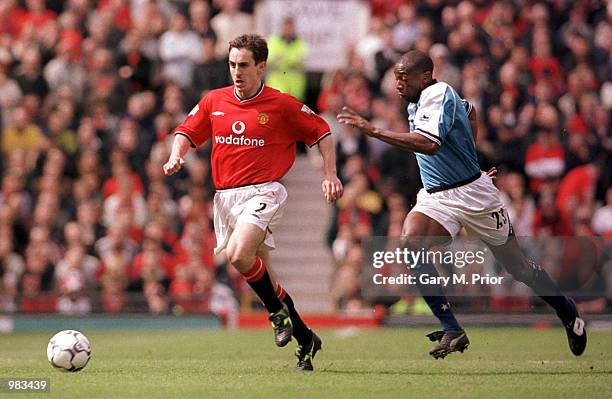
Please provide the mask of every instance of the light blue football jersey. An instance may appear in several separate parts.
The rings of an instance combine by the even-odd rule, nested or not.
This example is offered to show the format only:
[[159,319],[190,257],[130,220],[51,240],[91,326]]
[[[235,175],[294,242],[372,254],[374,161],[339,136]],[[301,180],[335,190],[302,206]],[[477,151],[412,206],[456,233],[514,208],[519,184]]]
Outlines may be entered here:
[[435,142],[439,145],[439,149],[434,155],[416,154],[418,164],[423,185],[428,192],[433,192],[459,186],[474,180],[481,174],[468,115],[472,107],[470,103],[460,98],[456,91],[449,84],[442,82],[436,82],[422,91],[418,103],[409,103],[408,108],[410,134],[420,134]]

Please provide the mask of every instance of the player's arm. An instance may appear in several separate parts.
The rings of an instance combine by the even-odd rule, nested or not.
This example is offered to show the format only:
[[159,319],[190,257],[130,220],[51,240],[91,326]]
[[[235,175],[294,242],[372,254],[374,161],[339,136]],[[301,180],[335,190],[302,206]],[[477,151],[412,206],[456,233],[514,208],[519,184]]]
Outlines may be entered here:
[[332,136],[328,134],[317,143],[319,151],[323,159],[324,177],[322,184],[322,190],[327,201],[332,202],[338,200],[343,195],[343,186],[337,176],[335,147],[334,145]]
[[330,127],[324,119],[319,116],[304,104],[292,97],[287,95],[283,95],[278,98],[284,103],[282,115],[286,130],[291,132],[295,141],[302,141],[311,148],[316,144],[323,159],[324,175],[322,183],[322,190],[327,202],[331,202],[335,201],[341,197],[343,193],[343,186],[337,176],[335,146],[330,131]]
[[181,134],[175,134],[173,143],[171,153],[167,162],[163,166],[164,173],[169,176],[179,171],[182,167],[184,163],[184,157],[187,152],[191,146],[191,142],[185,135]]
[[424,154],[431,155],[435,154],[439,148],[439,144],[433,141],[421,134],[414,134],[398,133],[374,127],[371,123],[362,117],[353,110],[348,107],[343,107],[342,111],[337,118],[339,122],[355,127],[359,129],[368,136],[379,139],[387,143],[402,149]]
[[174,139],[170,155],[168,160],[163,166],[164,173],[169,176],[179,171],[182,167],[184,163],[184,157],[190,147],[196,148],[202,144],[211,137],[212,131],[209,115],[208,102],[208,96],[202,99],[190,112],[183,123],[177,127],[174,133]]

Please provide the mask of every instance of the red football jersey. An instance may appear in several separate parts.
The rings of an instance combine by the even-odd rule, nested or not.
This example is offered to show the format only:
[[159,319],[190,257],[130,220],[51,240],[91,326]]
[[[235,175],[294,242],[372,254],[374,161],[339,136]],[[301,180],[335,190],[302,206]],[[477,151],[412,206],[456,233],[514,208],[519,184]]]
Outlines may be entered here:
[[199,146],[212,137],[212,146],[211,165],[213,180],[218,190],[277,180],[283,177],[291,167],[295,159],[295,146],[297,141],[302,141],[311,147],[330,133],[330,128],[324,120],[295,98],[264,85],[257,93],[249,99],[241,100],[235,95],[233,86],[211,91],[195,106],[181,125],[175,130],[175,134],[182,134],[189,138],[193,147]]

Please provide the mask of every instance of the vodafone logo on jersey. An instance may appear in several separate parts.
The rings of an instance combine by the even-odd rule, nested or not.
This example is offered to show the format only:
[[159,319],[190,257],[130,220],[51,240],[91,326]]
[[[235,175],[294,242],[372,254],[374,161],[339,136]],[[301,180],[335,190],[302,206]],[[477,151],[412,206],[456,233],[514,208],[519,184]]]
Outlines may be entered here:
[[236,134],[242,134],[246,128],[246,125],[241,121],[237,121],[232,124],[232,131]]
[[234,145],[240,146],[255,147],[263,147],[265,144],[265,140],[260,138],[248,138],[243,135],[246,129],[246,124],[242,121],[239,120],[232,123],[231,128],[233,133],[227,136],[215,136],[214,139],[216,144]]

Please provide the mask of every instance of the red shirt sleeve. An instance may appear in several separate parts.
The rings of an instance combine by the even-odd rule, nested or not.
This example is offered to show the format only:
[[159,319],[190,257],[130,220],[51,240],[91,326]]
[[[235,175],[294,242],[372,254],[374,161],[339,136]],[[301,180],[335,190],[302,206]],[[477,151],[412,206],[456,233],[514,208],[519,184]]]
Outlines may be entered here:
[[287,129],[298,141],[302,141],[306,144],[311,147],[317,143],[323,138],[331,133],[330,128],[326,121],[315,113],[308,107],[291,96],[287,96],[285,108],[285,118]]
[[209,96],[207,95],[192,109],[182,124],[175,129],[174,134],[181,134],[187,137],[190,141],[193,148],[198,147],[211,137],[212,133],[212,128],[210,120],[209,102],[210,104]]

